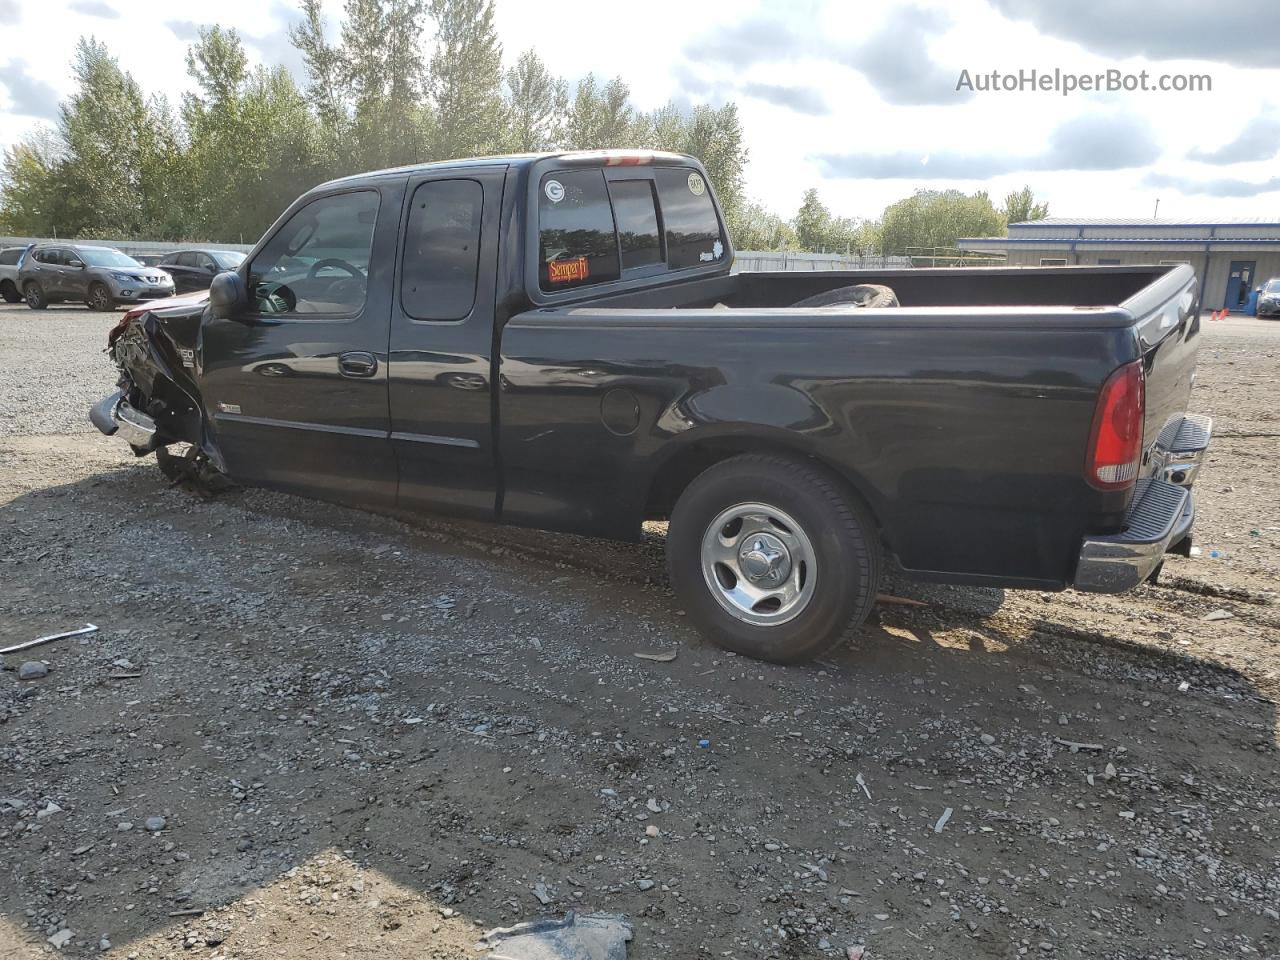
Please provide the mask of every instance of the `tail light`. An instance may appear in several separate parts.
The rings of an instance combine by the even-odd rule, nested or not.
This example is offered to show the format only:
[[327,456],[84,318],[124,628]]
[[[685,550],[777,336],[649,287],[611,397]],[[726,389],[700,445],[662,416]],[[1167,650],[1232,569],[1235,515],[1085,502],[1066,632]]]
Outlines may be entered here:
[[1086,481],[1094,487],[1103,490],[1118,490],[1132,485],[1137,478],[1142,452],[1143,426],[1145,407],[1145,383],[1142,360],[1117,368],[1103,385],[1098,399],[1092,426],[1086,462]]

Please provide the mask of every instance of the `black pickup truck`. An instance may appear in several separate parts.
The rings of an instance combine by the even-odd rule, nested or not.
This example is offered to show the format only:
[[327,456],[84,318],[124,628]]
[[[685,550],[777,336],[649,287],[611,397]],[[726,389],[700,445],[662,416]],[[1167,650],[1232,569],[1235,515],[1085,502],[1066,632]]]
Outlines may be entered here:
[[[121,382],[90,414],[103,433],[122,435],[139,455],[155,451],[169,474],[280,489],[384,512],[432,511],[609,538],[636,539],[646,519],[666,520],[671,582],[692,619],[715,643],[759,658],[792,663],[827,651],[868,615],[886,560],[918,579],[1019,588],[1125,591],[1153,575],[1167,550],[1190,548],[1191,485],[1209,440],[1209,420],[1186,414],[1200,335],[1196,282],[1190,267],[1024,268],[732,273],[732,247],[704,168],[685,155],[608,151],[451,161],[360,175],[320,185],[290,206],[236,271],[217,275],[208,294],[130,311],[110,336]],[[189,442],[185,457],[165,448]]]

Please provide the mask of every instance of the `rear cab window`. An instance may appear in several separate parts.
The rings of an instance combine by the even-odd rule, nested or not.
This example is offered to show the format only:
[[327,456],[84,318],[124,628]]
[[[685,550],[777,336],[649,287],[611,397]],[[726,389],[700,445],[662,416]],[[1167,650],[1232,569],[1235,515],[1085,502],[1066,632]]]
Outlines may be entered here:
[[687,168],[656,168],[655,179],[663,217],[668,250],[667,261],[671,270],[719,261],[724,255],[724,244],[719,221],[709,191],[701,174]]
[[686,166],[657,166],[641,165],[552,171],[543,175],[538,183],[539,290],[550,293],[623,279],[665,276],[668,272],[723,263],[727,252],[720,220],[702,173]]
[[540,287],[548,292],[619,279],[620,271],[615,223],[603,172],[599,168],[551,173],[542,179],[539,196]]
[[447,179],[424,182],[414,191],[406,233],[401,288],[401,303],[405,313],[414,319],[452,321],[464,319],[473,311],[477,289],[483,206],[483,188],[478,181],[466,179]]
[[23,248],[9,248],[0,251],[0,265],[16,265]]

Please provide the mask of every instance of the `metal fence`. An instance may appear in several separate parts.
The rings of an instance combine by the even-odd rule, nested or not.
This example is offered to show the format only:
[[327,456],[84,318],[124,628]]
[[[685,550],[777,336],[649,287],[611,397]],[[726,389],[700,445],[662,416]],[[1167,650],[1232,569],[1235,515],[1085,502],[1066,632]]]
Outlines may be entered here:
[[735,252],[734,272],[784,271],[811,271],[909,268],[913,265],[910,258],[901,256],[867,257],[858,257],[833,254],[795,252],[791,251],[740,251]]
[[30,243],[50,243],[59,242],[92,246],[101,246],[114,248],[128,255],[162,254],[177,250],[190,249],[205,249],[235,251],[247,253],[253,245],[197,241],[170,242],[137,240],[113,240],[107,239],[10,237],[0,237],[0,247],[24,246]]
[[[834,254],[808,253],[789,251],[736,251],[733,272],[854,270],[859,269],[899,269],[913,266],[911,258],[900,256],[874,257],[857,257]],[[229,243],[196,241],[168,242],[163,241],[62,238],[62,242],[115,248],[128,255],[162,254],[181,249],[210,249],[249,252],[253,245]],[[0,247],[24,246],[30,243],[44,243],[57,242],[59,238],[13,237],[0,237]]]

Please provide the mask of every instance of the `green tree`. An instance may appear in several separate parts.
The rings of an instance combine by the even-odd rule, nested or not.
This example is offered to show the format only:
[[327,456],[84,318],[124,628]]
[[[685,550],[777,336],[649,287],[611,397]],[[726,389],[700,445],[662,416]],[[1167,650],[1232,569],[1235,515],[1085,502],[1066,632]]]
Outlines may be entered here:
[[378,168],[428,160],[431,150],[426,138],[432,128],[426,96],[427,74],[420,50],[427,12],[425,0],[347,0],[347,16],[342,29],[341,72],[353,110],[351,146],[344,165],[348,170]]
[[147,193],[157,190],[160,184],[144,179],[144,171],[159,174],[158,155],[169,150],[164,118],[151,109],[136,81],[119,67],[104,45],[92,39],[80,39],[72,66],[78,88],[62,106],[59,130],[63,155],[57,169],[58,188],[62,196],[59,216],[63,233],[70,236],[135,236],[146,226]]
[[249,69],[242,42],[234,30],[217,27],[204,28],[188,53],[188,69],[198,88],[184,99],[183,116],[190,140],[187,161],[189,190],[187,203],[193,228],[203,239],[236,241],[256,239],[284,205],[324,176],[325,167],[318,124],[289,73],[282,67]]
[[1025,186],[1020,190],[1010,192],[1006,197],[1004,202],[1003,213],[1006,223],[1013,223],[1046,219],[1049,214],[1049,208],[1047,202],[1036,203],[1033,191],[1029,186]]
[[874,222],[833,216],[825,205],[820,200],[816,189],[810,188],[803,196],[802,203],[793,222],[793,226],[799,247],[804,251],[832,253],[853,256],[865,256],[879,254],[881,246],[880,224]]
[[912,196],[896,202],[885,209],[881,222],[883,251],[888,254],[904,255],[910,247],[953,247],[959,237],[1000,235],[1003,231],[1005,222],[1001,212],[995,209],[984,190],[968,196],[956,190],[937,191],[919,190]]
[[568,87],[566,82],[550,73],[535,51],[531,49],[521,54],[515,66],[505,72],[506,110],[508,121],[508,141],[510,148],[520,152],[534,152],[552,149],[563,142],[568,104]]
[[345,72],[346,67],[342,49],[329,43],[325,34],[326,22],[322,12],[322,0],[301,0],[302,21],[288,28],[291,42],[302,56],[308,79],[306,94],[308,102],[318,119],[323,130],[339,137],[344,133],[349,119],[348,112],[349,108]]
[[0,231],[19,236],[55,236],[62,225],[62,196],[58,176],[61,141],[49,127],[39,127],[16,144],[5,150],[3,162],[0,166]]
[[667,151],[680,152],[685,149],[687,137],[687,119],[685,113],[675,104],[670,102],[663,106],[636,118],[634,131],[635,145],[643,148]]
[[629,89],[620,77],[616,77],[601,88],[594,75],[589,73],[577,85],[567,127],[567,146],[571,149],[617,149],[637,146],[643,135],[643,130],[637,127],[634,109],[629,101]]
[[436,113],[435,152],[438,157],[447,158],[481,155],[499,151],[506,138],[506,120],[502,92],[502,49],[494,29],[492,0],[431,0],[430,12],[437,25],[437,48],[430,62],[429,75]]
[[338,44],[328,42],[321,0],[302,0],[302,21],[290,28],[290,39],[301,55],[307,71],[306,100],[316,118],[328,165],[335,174],[420,162],[431,157],[434,126],[427,91],[427,72],[420,48],[428,20],[426,0],[346,0]]
[[742,250],[797,250],[799,246],[795,231],[783,218],[757,202],[743,201],[738,206],[734,214],[726,218],[731,236],[735,247]]
[[718,108],[701,105],[695,108],[688,119],[682,151],[698,158],[706,168],[721,205],[727,216],[735,216],[743,195],[744,171],[748,158],[744,134],[735,103],[729,102]]
[[793,229],[801,251],[821,252],[824,248],[831,225],[831,214],[819,198],[816,188],[810,188],[804,192],[801,205],[793,222]]

